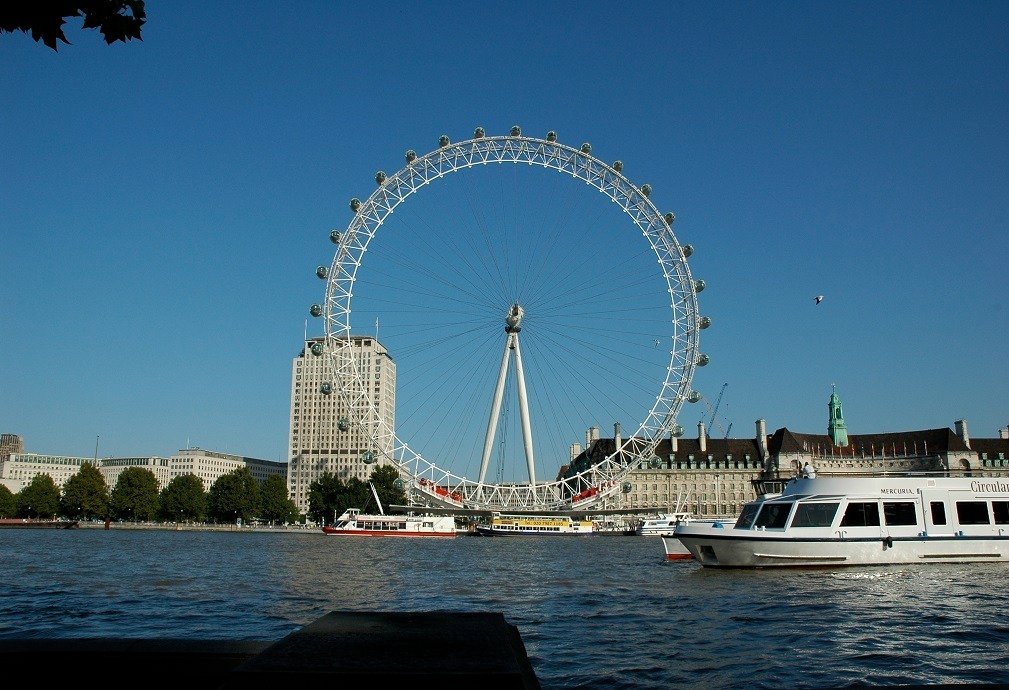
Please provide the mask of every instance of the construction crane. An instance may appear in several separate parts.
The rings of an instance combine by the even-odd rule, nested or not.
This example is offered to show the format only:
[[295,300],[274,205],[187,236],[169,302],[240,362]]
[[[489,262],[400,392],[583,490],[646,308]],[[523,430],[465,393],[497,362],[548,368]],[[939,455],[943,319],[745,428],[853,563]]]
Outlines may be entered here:
[[[727,385],[726,381],[721,388],[713,408],[710,403],[705,399],[705,403],[710,411],[710,416],[706,428],[706,434],[710,439],[710,435],[707,431],[712,425],[717,424],[719,428],[724,434],[723,438],[727,438],[731,429],[731,422],[726,430],[717,419],[717,413],[720,406]],[[704,421],[702,417],[702,422]]]

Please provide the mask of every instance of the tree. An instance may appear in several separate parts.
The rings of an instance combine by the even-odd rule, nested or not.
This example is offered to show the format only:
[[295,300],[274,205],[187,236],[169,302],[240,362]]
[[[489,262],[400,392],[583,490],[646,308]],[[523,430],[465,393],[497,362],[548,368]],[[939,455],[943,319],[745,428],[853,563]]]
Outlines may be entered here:
[[107,484],[99,469],[91,462],[85,461],[81,466],[80,470],[72,476],[65,482],[60,503],[60,512],[64,517],[89,519],[96,518],[104,518],[108,514],[109,500],[109,493]]
[[298,517],[298,511],[296,505],[288,497],[286,480],[283,476],[275,474],[268,477],[260,487],[261,505],[260,517],[271,522],[279,522],[286,524],[295,521]]
[[4,485],[0,483],[0,518],[11,518],[15,516],[16,512],[16,500],[14,494]]
[[202,480],[193,473],[174,477],[161,492],[159,498],[159,511],[162,519],[179,521],[188,520],[202,521],[205,517],[207,510],[207,497],[204,491]]
[[208,496],[208,511],[211,517],[223,522],[234,522],[239,518],[246,522],[257,516],[260,508],[260,491],[258,483],[248,468],[242,467],[220,476],[211,487]]
[[60,492],[54,481],[50,475],[39,473],[17,495],[17,517],[55,517],[59,510]]
[[137,519],[145,521],[152,520],[157,513],[159,496],[157,477],[148,469],[140,467],[129,467],[120,474],[115,487],[112,491],[110,501],[110,507],[114,516],[121,519]]
[[0,7],[0,34],[18,31],[29,33],[36,42],[41,41],[56,52],[59,41],[70,45],[62,28],[68,17],[83,17],[83,29],[99,28],[107,44],[134,39],[141,40],[141,28],[146,21],[144,0],[80,0],[76,1],[56,0],[6,0]]
[[309,516],[316,522],[325,524],[351,507],[362,509],[367,505],[370,497],[370,492],[367,485],[355,477],[345,483],[333,474],[326,471],[319,479],[312,482],[309,487]]
[[407,501],[407,497],[402,487],[403,483],[399,475],[399,471],[393,465],[378,466],[372,472],[370,480],[374,486],[379,497],[384,506],[397,505],[404,505]]

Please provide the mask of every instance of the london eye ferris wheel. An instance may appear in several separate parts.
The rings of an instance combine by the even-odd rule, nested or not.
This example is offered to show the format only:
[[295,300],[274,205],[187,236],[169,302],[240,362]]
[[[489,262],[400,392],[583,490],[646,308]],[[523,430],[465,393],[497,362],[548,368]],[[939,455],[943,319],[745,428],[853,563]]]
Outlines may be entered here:
[[[322,385],[340,396],[348,424],[358,425],[370,441],[362,461],[396,465],[415,504],[498,511],[586,509],[627,488],[626,474],[652,459],[660,440],[684,434],[676,419],[683,405],[701,399],[691,387],[695,368],[709,361],[699,349],[699,333],[711,320],[698,312],[697,296],[705,282],[692,277],[687,261],[694,249],[673,235],[674,214],[657,210],[649,184],[634,185],[625,175],[622,162],[604,163],[586,142],[575,148],[559,142],[554,131],[541,138],[525,136],[517,125],[505,136],[489,136],[478,127],[471,138],[454,143],[445,135],[427,155],[406,151],[404,166],[393,174],[376,173],[374,191],[365,199],[350,199],[350,224],[329,234],[336,247],[331,264],[316,271],[326,282],[325,303],[312,305],[311,314],[323,318],[332,381]],[[366,329],[386,345],[398,369],[395,420],[378,413],[359,350],[352,343],[352,313],[357,334]],[[571,469],[571,461],[597,439],[589,431],[614,421],[614,442],[588,466]]]

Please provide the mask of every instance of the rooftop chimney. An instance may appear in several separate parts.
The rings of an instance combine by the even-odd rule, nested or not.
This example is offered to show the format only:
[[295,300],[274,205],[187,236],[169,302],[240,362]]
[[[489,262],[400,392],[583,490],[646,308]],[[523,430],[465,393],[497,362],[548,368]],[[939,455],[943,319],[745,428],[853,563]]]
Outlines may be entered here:
[[955,421],[956,434],[961,438],[968,449],[970,449],[970,440],[967,428],[967,422],[963,419]]
[[768,453],[767,440],[766,425],[765,420],[759,419],[755,421],[756,429],[756,442],[758,446],[761,463],[766,463]]
[[705,426],[703,422],[698,422],[698,431],[699,449],[701,453],[706,452],[706,441]]
[[1000,439],[1009,439],[1009,424],[1005,427],[998,429]]
[[573,461],[580,455],[582,451],[581,444],[577,443],[572,443],[570,447],[570,460]]
[[671,452],[678,452],[678,438],[675,436],[670,436],[670,446]]
[[594,441],[598,440],[598,434],[599,430],[598,427],[592,426],[587,429],[586,434],[586,450],[590,450]]
[[614,437],[615,449],[619,449],[622,444],[621,424],[617,421],[614,425]]

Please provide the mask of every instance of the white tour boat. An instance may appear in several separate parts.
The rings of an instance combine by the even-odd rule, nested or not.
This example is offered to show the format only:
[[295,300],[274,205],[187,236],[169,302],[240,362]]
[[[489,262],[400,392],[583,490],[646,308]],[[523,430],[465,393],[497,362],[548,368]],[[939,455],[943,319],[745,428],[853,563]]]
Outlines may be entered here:
[[591,520],[575,520],[568,516],[540,515],[507,515],[494,513],[489,524],[477,524],[476,529],[479,534],[485,536],[551,536],[574,535],[589,535],[596,534],[595,525]]
[[639,521],[635,529],[635,533],[640,536],[657,536],[672,535],[677,523],[686,520],[690,519],[690,514],[683,512],[662,514],[656,517],[643,519]]
[[702,565],[712,567],[798,567],[1006,561],[1009,556],[1009,482],[989,477],[887,476],[865,477],[818,476],[791,479],[780,493],[768,494],[744,505],[735,522],[689,522],[678,525],[673,533]]
[[323,532],[328,535],[393,537],[455,537],[457,533],[454,517],[450,516],[410,515],[385,515],[375,487],[369,483],[374,497],[379,509],[379,515],[363,514],[356,508],[349,508],[340,515],[332,526],[323,526]]

